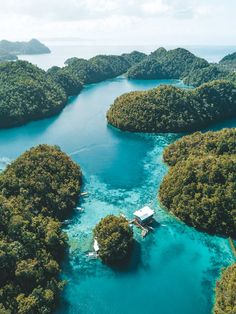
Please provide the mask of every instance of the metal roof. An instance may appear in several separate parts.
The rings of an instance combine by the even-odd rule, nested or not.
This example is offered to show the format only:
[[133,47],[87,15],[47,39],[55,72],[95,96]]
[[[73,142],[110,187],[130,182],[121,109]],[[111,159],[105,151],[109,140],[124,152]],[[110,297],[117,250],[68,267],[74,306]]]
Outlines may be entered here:
[[149,206],[144,206],[144,207],[139,210],[138,210],[134,212],[134,216],[138,217],[139,219],[143,221],[144,220],[145,220],[150,217],[153,216],[154,212]]

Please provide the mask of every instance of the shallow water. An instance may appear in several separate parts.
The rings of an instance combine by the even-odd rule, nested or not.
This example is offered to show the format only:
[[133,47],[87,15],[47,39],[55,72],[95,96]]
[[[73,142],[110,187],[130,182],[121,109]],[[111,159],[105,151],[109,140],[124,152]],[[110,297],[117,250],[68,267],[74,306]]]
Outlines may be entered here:
[[[40,143],[57,144],[82,166],[84,178],[83,190],[90,192],[89,197],[81,199],[80,206],[84,209],[83,213],[76,212],[65,230],[69,237],[70,251],[68,260],[64,263],[62,276],[69,281],[63,294],[61,303],[57,313],[106,314],[146,313],[173,314],[211,314],[214,284],[221,268],[232,262],[233,258],[227,240],[197,232],[174,219],[161,209],[156,197],[158,187],[167,170],[162,161],[163,148],[180,136],[172,134],[150,135],[124,133],[106,125],[105,111],[118,95],[133,90],[142,90],[154,87],[162,83],[173,84],[184,87],[180,81],[127,81],[123,76],[115,79],[87,86],[79,96],[72,99],[67,107],[57,117],[31,123],[23,127],[0,131],[0,160],[6,161],[14,159],[27,149]],[[90,260],[86,255],[92,248],[92,229],[101,218],[110,213],[118,214],[122,213],[131,218],[134,211],[146,204],[155,209],[158,225],[153,233],[143,240],[140,235],[140,231],[135,229],[136,246],[130,264],[120,270],[108,268],[98,260]],[[236,126],[235,120],[213,127]]]

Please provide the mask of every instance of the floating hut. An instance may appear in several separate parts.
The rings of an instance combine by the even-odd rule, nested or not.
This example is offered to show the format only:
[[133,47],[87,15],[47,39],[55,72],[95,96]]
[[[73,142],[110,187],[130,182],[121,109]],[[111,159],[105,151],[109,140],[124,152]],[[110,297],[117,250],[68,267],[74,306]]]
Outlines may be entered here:
[[154,213],[154,211],[148,206],[144,206],[144,207],[134,212],[134,217],[137,222],[141,225],[144,225],[148,223],[152,220]]

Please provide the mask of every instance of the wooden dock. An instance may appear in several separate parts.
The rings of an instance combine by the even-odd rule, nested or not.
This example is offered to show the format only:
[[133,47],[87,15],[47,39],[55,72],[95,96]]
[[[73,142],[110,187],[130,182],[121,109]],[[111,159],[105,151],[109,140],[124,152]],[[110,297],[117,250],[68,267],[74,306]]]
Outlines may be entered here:
[[148,225],[142,225],[136,220],[138,219],[134,219],[132,220],[128,223],[136,225],[137,227],[141,229],[141,234],[143,238],[146,237],[146,236],[149,232],[154,230],[154,228]]

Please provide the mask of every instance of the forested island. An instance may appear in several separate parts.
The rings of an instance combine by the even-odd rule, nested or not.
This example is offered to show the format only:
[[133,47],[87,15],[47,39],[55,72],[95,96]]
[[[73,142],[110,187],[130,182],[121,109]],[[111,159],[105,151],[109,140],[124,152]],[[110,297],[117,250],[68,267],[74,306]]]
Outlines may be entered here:
[[236,292],[235,294],[236,288],[236,263],[235,263],[224,270],[220,279],[217,283],[216,290],[216,298],[214,308],[214,314],[223,314],[221,313],[229,314],[233,314],[235,313],[236,303]]
[[133,79],[143,79],[147,80],[152,79],[180,79],[184,81],[184,83],[192,86],[197,87],[204,83],[214,80],[223,79],[230,79],[230,76],[236,68],[236,53],[225,56],[218,64],[211,64],[204,59],[196,56],[187,50],[182,48],[173,49],[168,51],[164,48],[158,48],[158,49],[146,57],[140,62],[130,68],[127,73],[127,77]]
[[81,184],[81,169],[73,161],[56,146],[41,145],[27,151],[13,162],[0,176],[0,261],[0,312],[8,314],[51,313],[56,306],[60,292],[64,284],[59,278],[61,262],[67,249],[67,236],[61,229],[61,220],[70,215],[77,202]]
[[118,217],[113,215],[109,215],[102,219],[96,226],[93,231],[95,239],[97,240],[99,247],[98,254],[102,261],[110,265],[118,265],[126,260],[130,255],[133,244],[134,239],[133,238],[133,230],[129,225],[129,221],[125,218],[121,216]]
[[13,42],[6,40],[1,40],[0,43],[0,49],[10,54],[18,55],[29,54],[43,54],[52,52],[50,51],[51,50],[39,41],[40,40],[35,39],[31,39],[30,41],[26,42]]
[[[66,60],[65,66],[61,68],[54,66],[46,72],[26,61],[4,62],[0,65],[0,128],[19,126],[27,122],[52,116],[60,112],[68,102],[68,97],[78,95],[84,84],[95,83],[127,73],[128,78],[144,64],[152,64],[155,58],[162,60],[162,64],[154,64],[151,68],[151,73],[145,65],[141,72],[149,78],[176,78],[184,76],[187,84],[198,85],[203,81],[210,81],[215,78],[224,79],[236,83],[236,74],[209,64],[206,60],[197,57],[188,51],[180,48],[168,51],[163,48],[159,48],[148,56],[141,52],[135,51],[118,56],[114,55],[99,55],[87,60],[74,57]],[[220,114],[223,119],[234,113],[231,107],[235,94],[232,90],[230,83],[219,83],[215,82],[209,85],[204,85],[195,91],[184,92],[173,87],[162,87],[156,91],[133,93],[118,98],[108,113],[108,122],[124,130],[150,132],[156,132],[193,130],[219,118]],[[215,101],[218,96],[227,100],[225,112],[222,109],[222,103]],[[2,40],[2,46],[12,51],[10,43]],[[226,57],[221,63],[232,61],[234,55]],[[153,72],[162,67],[159,77]],[[182,101],[185,109],[182,113],[179,106]],[[131,106],[137,110],[133,119]],[[3,60],[10,54],[2,51]],[[124,111],[122,103],[130,102]],[[210,95],[206,97],[206,101],[201,100],[209,91]],[[164,109],[164,101],[167,101],[167,109]],[[161,116],[158,124],[155,118]],[[11,55],[13,60],[17,56]],[[173,108],[169,107],[174,104]],[[188,74],[193,72],[193,75]]]
[[151,133],[158,132],[180,132],[197,130],[213,122],[236,116],[236,88],[233,82],[223,81],[214,81],[203,85],[193,90],[189,89],[186,90],[171,86],[161,86],[147,91],[131,92],[118,97],[108,111],[107,116],[108,123],[124,131],[139,132],[147,132]]
[[16,126],[26,123],[26,122],[51,116],[60,112],[67,102],[67,96],[63,88],[58,84],[44,71],[26,61],[17,61],[15,62],[5,62],[0,65],[0,128]]
[[171,166],[160,187],[159,196],[161,202],[167,210],[189,225],[212,234],[230,236],[236,240],[235,190],[236,192],[236,129],[226,129],[221,131],[202,133],[195,133],[185,137],[167,147],[164,153],[164,161]]

